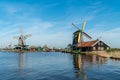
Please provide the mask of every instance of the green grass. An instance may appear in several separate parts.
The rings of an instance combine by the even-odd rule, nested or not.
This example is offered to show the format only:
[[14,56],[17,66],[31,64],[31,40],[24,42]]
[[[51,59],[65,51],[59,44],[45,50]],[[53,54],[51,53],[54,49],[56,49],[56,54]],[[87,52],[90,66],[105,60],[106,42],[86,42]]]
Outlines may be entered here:
[[81,54],[86,54],[78,50],[72,50],[72,53]]

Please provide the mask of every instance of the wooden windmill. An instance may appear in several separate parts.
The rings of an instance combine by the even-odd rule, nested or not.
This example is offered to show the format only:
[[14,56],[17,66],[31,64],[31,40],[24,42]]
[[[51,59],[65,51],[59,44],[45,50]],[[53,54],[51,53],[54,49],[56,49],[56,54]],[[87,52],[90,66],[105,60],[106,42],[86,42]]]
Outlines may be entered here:
[[29,37],[31,37],[31,34],[25,35],[23,35],[23,32],[21,27],[20,30],[21,35],[19,36],[15,36],[12,38],[18,39],[18,43],[19,44],[15,45],[17,49],[24,50],[22,49],[27,49],[27,46],[29,45],[26,45],[25,40]]
[[80,44],[85,40],[83,40],[83,36],[87,37],[88,39],[92,39],[92,37],[88,35],[88,34],[84,32],[84,28],[86,24],[86,22],[85,20],[82,26],[82,29],[81,29],[78,27],[73,23],[71,24],[78,30],[74,32],[73,35],[73,42],[72,46],[75,47],[79,46],[77,45]]

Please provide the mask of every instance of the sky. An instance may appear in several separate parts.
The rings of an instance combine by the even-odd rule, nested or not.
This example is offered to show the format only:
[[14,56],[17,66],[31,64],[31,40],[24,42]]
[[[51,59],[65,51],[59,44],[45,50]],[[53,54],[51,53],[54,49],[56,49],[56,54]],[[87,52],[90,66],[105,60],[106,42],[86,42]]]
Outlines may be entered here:
[[[36,46],[42,46],[47,45],[50,47],[64,48],[65,47],[70,43],[72,43],[72,40],[73,32],[78,30],[71,25],[72,21],[74,23],[81,29],[82,24],[85,19],[87,23],[85,27],[84,31],[92,37],[92,40],[97,40],[95,39],[100,38],[100,40],[102,40],[111,47],[114,48],[120,48],[120,42],[119,44],[120,38],[120,11],[120,0],[0,0],[0,47],[5,47],[12,43],[12,45],[16,45],[18,42],[18,40],[13,38],[15,36],[19,36],[20,34],[20,27],[22,27],[24,35],[28,34],[32,34],[32,37],[26,39],[26,44],[30,45],[31,46],[35,45]],[[86,42],[87,41],[89,39],[85,38]]]

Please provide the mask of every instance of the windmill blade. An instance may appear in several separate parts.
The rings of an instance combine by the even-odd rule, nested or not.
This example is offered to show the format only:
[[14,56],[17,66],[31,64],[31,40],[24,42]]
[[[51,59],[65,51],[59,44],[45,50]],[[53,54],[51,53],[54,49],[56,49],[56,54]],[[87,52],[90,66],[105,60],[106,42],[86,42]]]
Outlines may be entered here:
[[20,33],[23,34],[22,26],[20,29]]
[[80,30],[79,27],[77,27],[73,22],[72,24],[73,26],[79,30]]
[[19,39],[19,36],[14,36],[13,38],[15,39]]
[[86,22],[85,20],[82,26],[82,31],[83,31],[86,24]]
[[26,38],[29,37],[33,36],[30,34],[27,35],[25,35]]
[[86,33],[84,31],[82,34],[88,38],[88,39],[92,39],[93,38]]

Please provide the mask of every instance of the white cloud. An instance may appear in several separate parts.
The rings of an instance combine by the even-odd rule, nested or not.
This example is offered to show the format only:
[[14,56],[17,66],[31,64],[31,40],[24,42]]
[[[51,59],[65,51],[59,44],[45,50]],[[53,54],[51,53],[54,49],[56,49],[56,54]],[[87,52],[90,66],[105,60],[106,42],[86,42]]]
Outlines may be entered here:
[[21,10],[20,9],[18,6],[15,6],[11,4],[6,3],[5,5],[5,3],[1,4],[3,3],[0,4],[4,11],[6,11],[6,13],[11,14],[13,14]]
[[[89,6],[85,7],[77,8],[76,10],[76,7],[69,7],[66,11],[67,17],[66,15],[64,20],[63,20],[52,22],[43,20],[40,16],[37,17],[31,16],[32,14],[36,15],[37,14],[33,14],[39,9],[39,11],[43,10],[44,9],[48,9],[49,7],[53,7],[59,4],[57,3],[52,4],[48,5],[45,5],[40,7],[39,5],[35,6],[35,5],[30,6],[32,5],[23,4],[21,7],[20,3],[18,6],[17,4],[15,5],[8,4],[2,5],[0,7],[3,6],[4,10],[9,14],[14,16],[11,17],[13,18],[8,21],[1,19],[0,24],[0,25],[7,24],[3,27],[5,28],[1,28],[0,35],[0,44],[3,46],[7,46],[11,41],[13,44],[17,44],[17,40],[13,39],[13,36],[19,35],[19,28],[22,27],[24,32],[24,34],[32,34],[32,37],[27,39],[26,42],[27,43],[31,45],[38,45],[36,46],[42,45],[42,46],[46,44],[51,47],[51,46],[60,47],[66,47],[67,44],[72,42],[72,31],[73,33],[76,29],[72,27],[71,23],[73,22],[77,24],[80,23],[80,26],[78,27],[81,27],[84,20],[90,21],[92,22],[98,16],[96,15],[106,9],[106,8],[99,5],[103,2],[97,2]],[[119,41],[120,39],[119,37],[120,33],[120,28],[110,29],[106,31],[107,30],[103,28],[108,25],[102,24],[97,24],[97,22],[94,26],[94,27],[95,28],[91,27],[91,30],[86,30],[86,34],[87,33],[93,37],[93,39],[100,38],[98,37],[102,36],[102,39],[107,43],[111,45],[111,47],[120,47]],[[17,14],[14,13],[18,13],[19,14]]]
[[[17,36],[20,35],[19,30],[22,25],[23,31],[23,32],[25,35],[28,34],[32,34],[32,37],[27,39],[26,42],[27,44],[31,45],[35,45],[37,46],[42,45],[42,46],[46,44],[50,47],[66,47],[67,44],[71,43],[72,35],[72,34],[69,30],[67,33],[65,29],[67,29],[63,27],[63,28],[59,28],[59,30],[57,31],[53,31],[51,34],[51,31],[55,28],[59,27],[58,24],[57,24],[50,22],[44,21],[37,19],[30,19],[29,21],[21,23],[21,22],[15,24],[15,23],[12,24],[7,27],[3,28],[1,32],[0,31],[1,36],[0,34],[1,39],[0,41],[1,47],[9,46],[8,45],[11,41],[13,45],[14,43],[14,45],[17,44],[17,39],[13,39],[13,36]],[[64,28],[64,30],[62,29]]]
[[41,45],[42,46],[46,44],[50,47],[66,47],[67,44],[71,43],[72,34],[71,36],[69,32],[57,32],[53,34],[43,34],[45,33],[38,35],[34,35],[31,39],[31,41],[29,38],[28,43],[28,44],[33,45],[34,45],[34,44],[38,46]]

